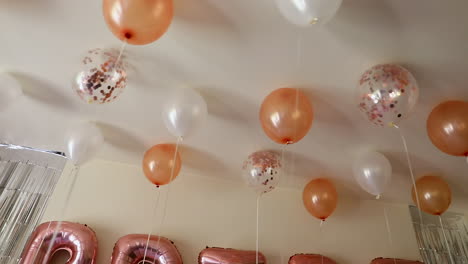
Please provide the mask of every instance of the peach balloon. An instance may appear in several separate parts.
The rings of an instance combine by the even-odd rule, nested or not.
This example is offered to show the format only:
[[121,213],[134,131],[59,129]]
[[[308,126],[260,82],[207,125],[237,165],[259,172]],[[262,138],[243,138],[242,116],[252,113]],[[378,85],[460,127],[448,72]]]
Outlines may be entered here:
[[[418,196],[420,209],[425,212],[434,215],[440,215],[444,213],[449,207],[451,203],[451,191],[449,185],[441,178],[437,176],[424,176],[416,181],[416,185]],[[415,204],[417,205],[416,193],[414,187],[412,189],[412,197]]]
[[153,183],[158,186],[165,185],[169,183],[177,177],[181,168],[181,159],[178,152],[176,154],[176,146],[172,144],[158,144],[147,150],[144,156],[143,161],[143,170],[146,177]]
[[303,193],[303,201],[307,211],[315,217],[324,221],[326,219],[333,213],[336,208],[338,199],[338,195],[336,189],[334,185],[330,180],[323,178],[319,178],[311,181],[305,186]]
[[173,0],[103,0],[103,12],[106,23],[116,37],[133,45],[143,45],[151,43],[157,40],[166,32],[170,25],[173,17]]
[[306,95],[297,89],[293,88],[280,88],[269,94],[264,100],[260,109],[260,121],[263,129],[267,136],[279,144],[292,144],[298,142],[307,134],[311,127],[313,119],[313,110],[310,102]]
[[460,101],[446,101],[435,107],[430,114],[427,120],[427,132],[430,139],[435,146],[442,151],[450,155],[459,156],[468,156],[468,102]]

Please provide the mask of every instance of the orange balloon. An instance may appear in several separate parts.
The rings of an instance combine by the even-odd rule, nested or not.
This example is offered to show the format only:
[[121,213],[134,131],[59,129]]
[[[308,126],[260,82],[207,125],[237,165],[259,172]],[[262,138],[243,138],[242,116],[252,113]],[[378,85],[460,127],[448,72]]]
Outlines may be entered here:
[[459,156],[468,156],[468,102],[458,101],[446,101],[435,107],[430,114],[427,120],[427,133],[433,144],[442,151],[450,155]]
[[103,12],[105,20],[114,35],[121,40],[134,45],[144,45],[153,42],[161,37],[167,30],[171,23],[173,16],[173,0],[103,0]]
[[279,144],[292,144],[298,142],[307,134],[311,127],[313,119],[313,111],[312,106],[306,95],[297,89],[293,88],[280,88],[269,94],[264,100],[260,109],[260,121],[263,129],[267,136]]
[[146,177],[153,183],[158,186],[165,185],[169,183],[177,177],[181,168],[181,159],[178,152],[175,154],[176,146],[172,144],[159,144],[152,147],[148,150],[146,152],[143,159],[143,170]]
[[335,187],[333,183],[327,179],[323,178],[319,178],[311,181],[305,186],[303,193],[303,201],[307,211],[315,217],[322,220],[326,219],[333,213],[336,208],[338,199],[338,195]]
[[[446,211],[449,207],[451,203],[451,191],[449,185],[441,178],[437,176],[424,176],[416,181],[416,185],[418,196],[420,209],[425,212],[434,215],[440,215]],[[418,205],[415,188],[413,186],[412,191],[412,197],[415,204]]]

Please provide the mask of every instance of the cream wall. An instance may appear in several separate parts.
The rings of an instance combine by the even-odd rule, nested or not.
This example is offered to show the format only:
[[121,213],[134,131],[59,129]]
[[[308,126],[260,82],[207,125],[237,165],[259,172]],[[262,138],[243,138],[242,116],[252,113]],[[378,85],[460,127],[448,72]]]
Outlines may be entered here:
[[[114,244],[121,236],[132,233],[147,233],[153,225],[156,232],[174,241],[186,264],[197,263],[198,253],[207,246],[227,247],[255,250],[255,195],[240,181],[234,182],[190,174],[182,172],[170,186],[165,222],[162,231],[157,231],[161,217],[162,201],[169,186],[161,188],[161,197],[157,217],[151,218],[157,191],[144,177],[139,167],[95,160],[81,169],[64,218],[65,220],[87,224],[96,231],[99,242],[98,264],[108,263]],[[308,214],[303,207],[301,199],[301,190],[285,188],[278,189],[262,197],[260,208],[260,249],[267,257],[268,262],[273,264],[286,263],[288,258],[295,253],[322,253],[331,257],[341,264],[367,264],[372,259],[380,256],[419,259],[419,255],[407,204],[391,204],[374,201],[360,201],[340,196],[339,206],[333,216],[320,228],[319,221]],[[63,189],[66,177],[62,178],[45,214],[44,221],[57,218],[64,198]],[[384,206],[387,210],[393,244],[389,243],[384,215]]]

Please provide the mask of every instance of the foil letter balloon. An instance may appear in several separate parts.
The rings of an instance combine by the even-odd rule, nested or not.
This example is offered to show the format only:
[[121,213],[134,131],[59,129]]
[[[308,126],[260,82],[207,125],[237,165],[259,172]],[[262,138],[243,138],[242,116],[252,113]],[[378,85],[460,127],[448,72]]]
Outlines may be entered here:
[[[98,242],[94,231],[85,225],[68,222],[61,222],[55,240],[52,241],[58,222],[47,222],[38,226],[32,234],[29,241],[25,247],[22,255],[22,259],[20,263],[29,264],[48,264],[52,259],[54,254],[59,251],[64,250],[68,252],[70,256],[66,264],[95,264],[98,246]],[[51,242],[52,244],[51,250],[48,255],[47,253]]]
[[[256,263],[256,251],[248,251],[232,249],[228,249],[211,247],[212,248],[207,248],[201,251],[199,255],[199,259],[198,263],[201,264],[251,264]],[[266,259],[264,255],[260,252],[258,252],[258,264],[266,264]]]
[[446,101],[435,107],[430,114],[427,120],[427,132],[430,139],[435,146],[443,152],[455,156],[468,156],[468,102],[460,101]]
[[260,109],[260,121],[263,129],[267,136],[274,141],[280,144],[292,144],[298,142],[307,134],[311,127],[313,119],[313,110],[310,102],[306,95],[297,89],[291,88],[282,88],[274,91],[265,98]]
[[450,206],[452,197],[450,187],[441,177],[428,175],[420,178],[416,181],[416,191],[413,185],[412,192],[412,197],[415,204],[423,211],[430,214],[435,215],[440,215],[444,213]]
[[[143,263],[143,259],[145,259],[145,263],[172,264],[182,264],[182,259],[180,254],[173,242],[166,238],[155,236],[150,236],[149,242],[148,239],[148,235],[144,234],[131,234],[120,238],[115,245],[114,248],[111,259],[111,264],[138,264]],[[147,247],[147,240],[149,245]],[[146,257],[145,254],[145,249],[146,251]]]
[[336,262],[329,258],[321,255],[315,254],[297,254],[290,257],[288,264],[337,264]]
[[108,26],[114,35],[119,39],[134,45],[143,45],[151,43],[157,40],[166,32],[170,25],[173,17],[173,0],[103,0],[103,15]]
[[404,118],[408,116],[413,109],[418,99],[419,91],[416,81],[412,74],[407,70],[399,65],[387,64],[383,64],[372,67],[361,76],[357,89],[358,107],[371,123],[380,126],[393,126],[397,124]]
[[391,258],[375,258],[377,259],[373,259],[370,264],[408,264],[424,264],[423,262],[417,261],[413,261],[401,259]]
[[145,175],[149,181],[158,186],[167,184],[174,180],[177,176],[181,168],[181,159],[178,150],[176,154],[176,146],[172,144],[158,144],[147,150],[144,156],[143,161],[143,170]]
[[322,25],[326,23],[334,17],[340,6],[343,0],[276,0],[277,5],[281,13],[287,20],[293,24],[300,26],[318,25]]
[[81,61],[81,70],[76,74],[72,84],[72,88],[82,101],[91,104],[102,104],[114,101],[125,90],[127,83],[127,76],[122,58],[119,51],[114,49],[105,49],[97,48],[88,51]]
[[279,157],[275,152],[269,151],[259,151],[253,153],[249,155],[247,160],[243,163],[243,172],[244,178],[248,186],[254,190],[257,194],[261,194],[266,193],[271,191],[278,185],[279,181],[279,177],[281,174],[281,169],[282,165],[280,161]]
[[66,137],[66,155],[77,167],[87,162],[93,158],[99,150],[102,145],[103,145],[104,139],[100,129],[93,123],[89,122],[81,122],[76,124],[69,128]]
[[333,183],[327,179],[323,178],[319,178],[311,181],[305,186],[303,193],[303,199],[304,205],[309,213],[315,217],[323,221],[327,219],[334,211],[336,208],[338,199],[338,195],[335,187]]

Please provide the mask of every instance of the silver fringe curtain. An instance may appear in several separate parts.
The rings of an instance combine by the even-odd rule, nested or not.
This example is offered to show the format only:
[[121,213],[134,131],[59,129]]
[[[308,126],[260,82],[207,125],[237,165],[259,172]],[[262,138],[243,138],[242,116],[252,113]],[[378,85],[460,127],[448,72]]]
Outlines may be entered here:
[[[410,212],[420,252],[424,263],[429,264],[468,264],[468,231],[465,222],[464,215],[451,212],[447,212],[442,215],[442,220],[444,229],[448,243],[448,247],[444,238],[440,221],[438,216],[431,215],[421,212],[422,217],[422,221],[421,221],[418,208],[414,206],[410,206]],[[452,256],[453,262],[450,261],[449,253],[448,249],[449,249]]]
[[48,200],[51,195],[67,161],[62,153],[34,149],[10,145],[0,144],[0,264],[18,263],[23,248],[32,232],[41,218],[45,210]]

